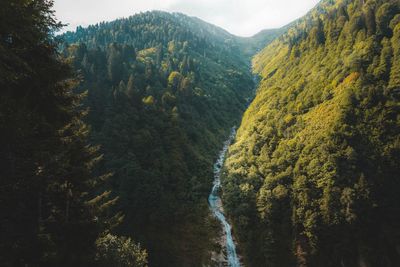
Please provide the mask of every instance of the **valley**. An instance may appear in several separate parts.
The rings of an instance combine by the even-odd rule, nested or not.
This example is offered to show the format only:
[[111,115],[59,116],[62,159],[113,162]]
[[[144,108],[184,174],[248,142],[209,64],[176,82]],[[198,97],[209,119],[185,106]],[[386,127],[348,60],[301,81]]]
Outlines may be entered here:
[[232,233],[232,227],[226,218],[224,214],[223,205],[221,199],[219,195],[221,190],[221,172],[223,164],[224,164],[225,156],[229,147],[229,146],[234,139],[236,134],[236,130],[237,129],[233,128],[228,139],[224,143],[223,149],[220,151],[219,156],[217,160],[214,164],[214,177],[213,186],[210,194],[208,200],[211,210],[214,215],[220,222],[223,228],[223,233],[221,237],[220,236],[221,242],[222,250],[216,258],[216,264],[220,266],[224,263],[228,266],[236,267],[240,267],[240,262],[238,254],[236,250],[236,245]]
[[52,1],[29,0],[25,1],[6,0],[0,4],[0,133],[0,158],[4,167],[0,169],[0,266],[48,267],[52,266],[125,267],[334,267],[400,267],[400,89],[400,4],[398,0],[322,0],[304,16],[281,28],[263,30],[251,37],[240,37],[196,17],[174,12],[149,11],[60,33],[61,26],[54,16]]

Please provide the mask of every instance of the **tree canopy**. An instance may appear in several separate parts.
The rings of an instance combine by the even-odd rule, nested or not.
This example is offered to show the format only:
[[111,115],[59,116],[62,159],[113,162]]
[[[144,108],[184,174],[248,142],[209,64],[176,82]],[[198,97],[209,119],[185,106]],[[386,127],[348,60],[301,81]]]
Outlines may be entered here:
[[78,92],[89,91],[84,106],[90,109],[86,122],[93,128],[91,139],[93,143],[100,144],[105,159],[98,171],[111,171],[114,175],[110,185],[116,195],[120,196],[118,208],[127,215],[119,231],[140,241],[149,252],[149,262],[151,266],[202,266],[209,263],[215,244],[216,228],[208,210],[207,198],[212,182],[212,166],[222,143],[232,126],[238,123],[253,92],[254,87],[249,58],[243,51],[243,44],[238,38],[219,28],[197,19],[180,14],[154,11],[143,13],[128,18],[81,28],[64,34],[63,54],[70,60],[83,79],[83,83],[77,88]]
[[[97,259],[95,243],[97,239],[111,232],[112,226],[118,223],[122,218],[121,214],[111,212],[109,207],[115,204],[117,198],[111,197],[110,192],[102,192],[100,185],[109,176],[108,172],[95,172],[94,168],[102,158],[98,151],[98,147],[88,143],[89,127],[82,121],[86,111],[80,105],[83,95],[72,92],[78,83],[69,66],[58,52],[58,43],[53,34],[62,26],[54,19],[52,8],[53,1],[38,1],[14,0],[0,2],[0,132],[0,157],[2,165],[0,169],[0,266],[96,266],[102,263],[102,259]],[[142,263],[145,253],[138,248],[130,254],[129,262],[126,266],[138,266],[132,259],[140,255]]]
[[358,266],[359,261],[368,266],[399,266],[399,255],[394,252],[399,240],[400,188],[398,183],[400,122],[398,62],[400,5],[398,1],[356,0],[330,1],[326,0],[290,27],[287,32],[262,50],[253,60],[254,69],[261,79],[256,98],[245,113],[235,142],[229,151],[224,182],[224,201],[227,211],[233,218],[247,266],[293,266],[297,261],[298,266]]

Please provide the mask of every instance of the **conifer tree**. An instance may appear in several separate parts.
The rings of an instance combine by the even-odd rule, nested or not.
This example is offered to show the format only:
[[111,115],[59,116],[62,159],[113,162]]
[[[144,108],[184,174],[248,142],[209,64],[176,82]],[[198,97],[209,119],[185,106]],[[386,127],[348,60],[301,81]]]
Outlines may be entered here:
[[[2,163],[0,170],[0,258],[0,266],[92,266],[96,264],[95,240],[106,234],[123,219],[120,212],[110,216],[110,208],[118,200],[107,192],[96,197],[96,192],[102,191],[99,186],[109,175],[94,175],[93,167],[101,160],[97,147],[88,144],[89,129],[82,120],[86,112],[80,104],[83,95],[74,94],[73,89],[78,86],[68,64],[63,61],[57,51],[58,44],[52,34],[62,26],[54,20],[52,8],[53,1],[33,0],[13,0],[0,2],[0,87],[2,91],[0,98],[0,130],[2,134],[0,156]],[[83,54],[84,47],[80,46],[77,52],[87,65],[87,57]]]

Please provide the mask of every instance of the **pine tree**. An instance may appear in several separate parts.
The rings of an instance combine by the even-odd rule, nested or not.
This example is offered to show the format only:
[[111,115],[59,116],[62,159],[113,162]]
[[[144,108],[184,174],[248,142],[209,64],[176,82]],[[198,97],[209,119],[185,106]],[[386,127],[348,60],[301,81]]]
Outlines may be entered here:
[[89,128],[81,121],[86,111],[80,107],[81,95],[74,94],[73,90],[77,85],[69,67],[60,57],[57,51],[57,44],[51,33],[59,29],[61,25],[53,19],[52,1],[2,1],[0,5],[0,58],[0,85],[2,92],[0,99],[0,130],[2,134],[0,157],[3,166],[0,170],[0,229],[1,233],[0,246],[0,266],[91,266],[95,259],[95,241],[101,232],[108,232],[112,224],[121,220],[121,215],[107,216],[99,220],[100,212],[116,202],[116,197],[93,198],[98,186],[108,175],[94,176],[92,170],[101,157],[97,152],[98,148],[88,145]]

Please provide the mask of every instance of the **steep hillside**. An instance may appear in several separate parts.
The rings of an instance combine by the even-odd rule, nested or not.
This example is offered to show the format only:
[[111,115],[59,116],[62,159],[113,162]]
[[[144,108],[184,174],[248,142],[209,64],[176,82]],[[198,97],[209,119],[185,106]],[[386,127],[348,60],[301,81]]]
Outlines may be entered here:
[[400,266],[400,187],[399,183],[400,133],[400,1],[366,0],[327,0],[322,2],[282,36],[269,45],[254,58],[254,69],[262,79],[255,99],[245,114],[235,142],[231,147],[225,167],[224,198],[226,209],[235,222],[235,232],[238,236],[247,266],[376,266]]
[[114,172],[110,185],[115,195],[120,196],[119,208],[126,216],[119,232],[133,237],[142,243],[149,253],[149,266],[201,266],[210,262],[210,251],[218,248],[214,241],[219,227],[210,216],[207,204],[207,195],[211,187],[213,161],[231,127],[238,123],[253,92],[254,86],[249,66],[250,59],[242,52],[243,46],[236,37],[221,29],[198,19],[179,14],[171,14],[163,12],[147,12],[127,18],[79,29],[75,32],[69,32],[61,36],[66,42],[63,48],[65,56],[69,58],[83,81],[77,92],[89,91],[83,107],[90,108],[87,121],[92,128],[92,142],[101,145],[101,151],[104,155],[104,164],[98,171]]

